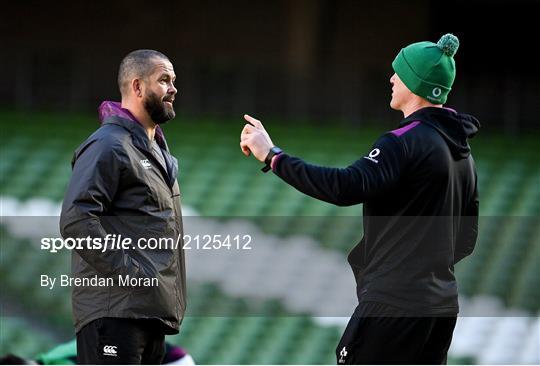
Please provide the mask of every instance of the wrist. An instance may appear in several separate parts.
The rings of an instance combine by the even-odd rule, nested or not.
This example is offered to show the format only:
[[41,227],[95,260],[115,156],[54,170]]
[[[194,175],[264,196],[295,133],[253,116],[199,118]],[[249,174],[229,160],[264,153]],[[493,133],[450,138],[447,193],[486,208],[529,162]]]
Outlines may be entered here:
[[279,153],[274,155],[271,160],[270,165],[272,171],[274,171],[276,167],[277,163],[283,152],[281,152]]
[[265,165],[262,169],[262,171],[266,173],[267,172],[271,169],[271,165],[273,158],[282,153],[282,151],[279,147],[275,146],[273,146],[269,151],[264,161]]

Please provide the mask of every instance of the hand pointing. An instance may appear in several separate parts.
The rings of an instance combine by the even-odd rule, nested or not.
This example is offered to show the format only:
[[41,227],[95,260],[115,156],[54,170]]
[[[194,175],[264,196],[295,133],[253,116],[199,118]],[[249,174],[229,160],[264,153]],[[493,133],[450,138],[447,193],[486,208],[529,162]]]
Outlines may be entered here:
[[244,155],[249,156],[251,152],[259,161],[263,163],[270,150],[274,145],[270,137],[264,128],[264,127],[260,121],[246,114],[243,118],[248,122],[244,127],[241,133],[240,140],[241,138],[240,146]]

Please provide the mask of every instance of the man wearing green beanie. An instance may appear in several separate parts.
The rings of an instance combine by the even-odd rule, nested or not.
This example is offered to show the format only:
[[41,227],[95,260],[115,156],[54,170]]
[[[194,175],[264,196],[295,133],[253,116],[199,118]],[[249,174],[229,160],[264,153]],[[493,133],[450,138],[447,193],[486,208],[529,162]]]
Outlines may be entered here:
[[240,145],[245,156],[252,154],[267,166],[262,171],[270,171],[296,189],[312,197],[341,206],[363,204],[363,238],[348,256],[357,284],[358,304],[336,349],[337,364],[445,364],[459,309],[457,285],[453,265],[473,252],[477,236],[479,207],[476,170],[468,140],[478,132],[479,123],[476,118],[444,107],[456,75],[454,56],[459,46],[457,37],[447,33],[437,43],[427,42],[414,43],[402,49],[392,63],[394,73],[390,79],[392,87],[391,109],[402,111],[404,118],[396,129],[385,133],[373,144],[371,151],[345,168],[333,168],[314,165],[287,154],[275,146],[261,122],[249,116],[243,116],[248,122],[242,131]]
[[[441,38],[437,44],[430,42],[421,42],[412,44],[402,49],[396,57],[392,64],[394,70],[396,74],[410,91],[417,96],[434,105],[439,106],[445,103],[456,75],[456,70],[454,56],[459,46],[458,38],[450,34],[446,34]],[[391,105],[393,109],[400,109],[400,100],[393,100]]]

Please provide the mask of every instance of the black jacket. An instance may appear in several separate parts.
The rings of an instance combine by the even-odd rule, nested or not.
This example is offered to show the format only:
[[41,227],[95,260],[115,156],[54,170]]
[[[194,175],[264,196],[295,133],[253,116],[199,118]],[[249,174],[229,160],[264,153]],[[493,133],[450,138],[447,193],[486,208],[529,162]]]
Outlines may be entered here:
[[476,170],[467,139],[475,135],[480,125],[474,117],[443,108],[430,107],[418,110],[400,123],[399,129],[386,133],[377,140],[369,153],[346,168],[329,168],[316,166],[285,154],[280,155],[274,167],[275,174],[300,191],[318,199],[342,206],[364,203],[363,210],[364,237],[348,256],[357,282],[357,293],[360,302],[375,301],[397,306],[420,315],[453,315],[458,312],[457,287],[454,275],[454,264],[472,252],[477,238],[479,203],[478,199]]
[[[63,203],[60,224],[62,237],[83,238],[89,236],[93,238],[103,238],[108,234],[119,234],[132,239],[134,243],[140,238],[176,238],[183,233],[177,176],[178,168],[177,160],[170,155],[164,139],[159,140],[167,167],[162,166],[152,153],[152,148],[146,132],[140,124],[129,119],[113,116],[105,120],[102,126],[85,141],[75,152],[72,163],[73,172]],[[162,324],[164,332],[170,334],[177,333],[185,310],[185,270],[183,244],[181,240],[177,248],[143,249],[134,244],[133,249],[109,250],[79,249],[72,251],[72,267],[73,277],[91,278],[96,276],[115,279],[114,286],[102,287],[74,287],[72,296],[74,320],[76,332],[92,320],[103,317],[141,318],[154,319]],[[119,275],[137,279],[158,278],[158,287],[132,286],[121,286],[116,280]]]

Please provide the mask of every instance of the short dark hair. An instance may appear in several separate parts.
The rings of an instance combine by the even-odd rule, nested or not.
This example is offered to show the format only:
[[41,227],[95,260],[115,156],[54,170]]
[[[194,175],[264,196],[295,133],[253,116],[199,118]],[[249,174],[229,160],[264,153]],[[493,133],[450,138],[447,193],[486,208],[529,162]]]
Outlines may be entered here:
[[169,61],[168,57],[158,51],[147,49],[131,51],[127,56],[126,55],[120,64],[118,75],[118,84],[121,94],[124,95],[129,89],[129,82],[134,78],[144,78],[151,74],[154,65],[152,61],[156,59],[163,59]]

